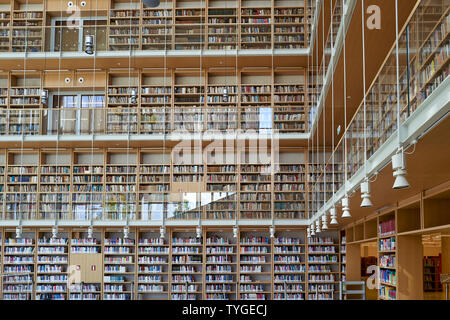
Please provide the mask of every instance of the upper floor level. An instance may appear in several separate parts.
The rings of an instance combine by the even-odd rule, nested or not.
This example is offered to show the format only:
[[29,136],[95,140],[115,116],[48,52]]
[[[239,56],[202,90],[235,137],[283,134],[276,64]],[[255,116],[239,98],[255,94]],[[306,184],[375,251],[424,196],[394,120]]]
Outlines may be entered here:
[[86,55],[85,36],[94,36],[94,50],[98,52],[106,51],[175,50],[226,50],[281,49],[296,50],[308,48],[310,43],[316,0],[163,0],[157,8],[146,8],[141,1],[101,0],[68,1],[52,0],[0,0],[0,52],[78,52]]

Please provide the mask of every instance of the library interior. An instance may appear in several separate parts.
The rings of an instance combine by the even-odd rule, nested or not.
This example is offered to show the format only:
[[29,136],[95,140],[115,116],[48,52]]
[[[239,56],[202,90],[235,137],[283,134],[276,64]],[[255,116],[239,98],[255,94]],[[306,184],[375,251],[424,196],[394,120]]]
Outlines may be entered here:
[[450,277],[450,66],[449,62],[450,0],[18,0],[0,0],[0,300],[449,300]]

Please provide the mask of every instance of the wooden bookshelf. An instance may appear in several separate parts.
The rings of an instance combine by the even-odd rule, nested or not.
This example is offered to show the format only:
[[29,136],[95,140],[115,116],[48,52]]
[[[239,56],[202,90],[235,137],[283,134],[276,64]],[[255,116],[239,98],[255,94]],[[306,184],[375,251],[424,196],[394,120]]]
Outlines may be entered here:
[[239,167],[241,172],[239,186],[240,184],[240,193],[239,210],[241,219],[245,219],[251,217],[261,219],[270,219],[272,215],[271,213],[272,193],[273,188],[271,181],[271,176],[268,165],[252,164],[243,164]]
[[0,25],[1,29],[0,34],[0,51],[2,52],[6,52],[10,51],[11,43],[11,27],[12,23],[11,8],[11,4],[9,0],[8,2],[4,3],[4,2],[0,4]]
[[18,0],[14,0],[12,3],[13,8],[12,15],[11,42],[11,52],[39,52],[43,51],[44,37],[44,27],[45,23],[44,4],[38,0],[32,0],[25,3]]
[[272,248],[271,240],[268,236],[267,231],[259,230],[241,230],[239,246],[239,291],[239,300],[272,300],[272,276],[273,264],[271,248]]
[[140,154],[139,185],[139,210],[141,219],[145,220],[162,219],[163,215],[167,213],[167,204],[169,200],[168,195],[170,191],[171,173],[171,155],[163,152],[156,152],[141,150]]
[[[167,228],[166,238],[160,238],[159,228],[140,227],[130,228],[128,238],[124,238],[123,227],[94,228],[92,238],[88,237],[87,227],[59,228],[56,238],[52,238],[51,228],[23,228],[21,243],[17,243],[14,230],[5,228],[3,246],[2,274],[10,273],[12,267],[17,274],[5,277],[2,287],[3,299],[78,300],[195,300],[244,300],[248,299],[269,300],[308,300],[308,288],[314,284],[325,284],[310,281],[311,276],[318,276],[317,272],[307,270],[310,266],[308,248],[314,245],[305,238],[305,229],[277,228],[274,239],[268,238],[268,228],[241,228],[236,239],[231,228],[211,227],[202,227],[201,237],[197,239],[195,229],[182,227]],[[80,279],[74,272],[78,267],[92,269],[95,275],[84,275],[82,270]],[[325,243],[321,243],[322,248],[331,247]],[[76,276],[67,283],[68,277]]]
[[22,153],[14,152],[10,152],[7,154],[8,160],[7,183],[6,194],[6,219],[31,219],[36,217],[38,206],[39,164],[39,154],[35,152],[26,152]]
[[346,234],[346,230],[341,230],[340,233],[340,258],[339,260],[341,265],[340,266],[340,280],[342,281],[346,281],[347,266],[346,259],[347,255],[346,254],[346,247],[347,241]]
[[205,233],[206,238],[204,251],[205,255],[204,259],[205,263],[204,284],[204,294],[203,298],[206,300],[237,300],[237,286],[238,260],[237,241],[230,230],[220,230],[208,229]]
[[103,213],[104,189],[105,174],[104,165],[104,154],[97,152],[76,152],[73,156],[73,164],[72,173],[73,179],[72,214],[72,218],[77,219],[85,220],[91,217],[101,217]]
[[273,10],[272,7],[272,1],[266,0],[247,0],[241,1],[240,16],[241,24],[240,31],[241,49],[271,49],[273,40],[272,35]]
[[[281,133],[307,133],[309,107],[305,83],[305,71],[298,69],[271,72],[265,69],[251,70],[235,70],[230,67],[216,70],[190,70],[168,69],[166,71],[141,69],[132,71],[124,70],[111,70],[96,76],[96,81],[94,85],[92,73],[83,74],[87,88],[94,86],[100,90],[106,87],[104,96],[92,107],[86,108],[77,102],[72,106],[75,110],[68,110],[69,102],[61,109],[41,104],[41,91],[47,90],[55,104],[55,93],[63,97],[68,87],[81,94],[85,91],[77,85],[67,84],[51,74],[34,71],[24,73],[16,71],[0,74],[0,101],[5,102],[0,111],[0,134],[25,135],[88,134],[92,132],[111,135],[154,134],[168,133],[178,130],[193,132],[212,130],[225,131],[238,129],[265,132],[277,131]],[[79,75],[69,72],[59,75],[70,79]],[[89,121],[80,122],[77,115]]]
[[308,265],[308,300],[334,300],[338,298],[338,285],[340,272],[339,253],[339,240],[337,232],[331,231],[325,231],[327,232],[322,232],[320,237],[312,237],[308,239],[308,253],[307,257]]
[[[3,300],[27,300],[32,298],[35,292],[36,258],[36,235],[34,231],[23,229],[22,237],[17,240],[15,232],[6,230],[4,234],[5,240],[3,245],[4,249],[3,256],[3,273],[4,275],[2,292],[3,291]],[[7,276],[7,274],[15,274],[11,276]]]
[[[442,3],[431,3],[426,6],[420,7],[410,24],[412,37],[412,41],[416,41],[419,45],[415,54],[409,61],[409,65],[411,76],[409,80],[410,90],[409,103],[402,110],[402,120],[405,120],[431,93],[450,73],[448,53],[450,28],[450,9]],[[419,35],[417,31],[420,30],[420,19],[424,18],[431,19],[431,29],[427,29]],[[403,96],[405,90],[402,90]],[[424,35],[423,39],[420,38]]]
[[103,299],[108,300],[131,300],[134,294],[136,253],[135,251],[136,245],[135,236],[135,232],[130,232],[128,238],[123,238],[123,234],[120,232],[109,231],[106,229],[104,234],[105,238],[103,247],[104,261]]
[[141,73],[141,97],[140,103],[141,107],[140,112],[140,133],[169,133],[173,127],[172,118],[172,102],[174,101],[173,94],[172,71],[160,73]]
[[[96,48],[100,51],[156,50],[194,50],[205,49],[209,50],[300,49],[308,47],[315,8],[313,0],[302,1],[284,0],[252,0],[234,1],[211,0],[207,1],[193,0],[170,0],[162,2],[158,8],[147,8],[137,1],[111,0],[98,5],[93,16],[99,29],[96,41]],[[53,33],[51,20],[55,13],[65,9],[59,4],[37,0],[12,0],[0,4],[0,26],[3,30],[0,34],[0,52],[36,52],[49,51],[53,40],[56,51],[78,51],[78,47],[84,47],[78,43],[78,38],[72,34],[74,44],[60,48]],[[86,25],[85,29],[88,34],[94,30]],[[82,7],[83,15],[92,10]]]
[[69,256],[68,247],[68,232],[58,232],[57,238],[53,238],[51,231],[38,232],[37,255],[36,280],[36,289],[35,300],[67,300],[67,296],[68,288],[67,289],[68,275]]
[[142,230],[140,233],[138,243],[137,281],[137,300],[156,300],[169,299],[169,281],[171,271],[170,268],[170,244],[164,239],[160,238],[159,230]]
[[108,34],[109,34],[108,47],[110,51],[127,50],[134,50],[140,48],[140,35],[141,15],[141,7],[140,2],[132,2],[112,1],[109,12],[108,23],[109,27]]
[[306,104],[305,74],[303,70],[282,71],[274,72],[273,78],[274,84],[273,90],[274,110],[274,128],[282,132],[306,132],[308,129],[308,123],[307,119],[308,115],[308,107]]
[[167,1],[161,2],[159,8],[143,8],[142,13],[142,25],[141,34],[142,50],[170,50],[173,48],[174,38],[174,1]]
[[[176,148],[170,153],[161,149],[137,148],[133,149],[119,148],[100,149],[54,149],[0,152],[0,197],[3,201],[5,219],[71,220],[105,219],[110,220],[160,220],[164,214],[169,219],[212,219],[231,220],[237,216],[246,219],[304,219],[309,209],[306,205],[311,186],[307,173],[308,164],[300,160],[305,158],[303,149],[290,148],[280,153],[280,162],[276,171],[269,171],[270,165],[252,164],[253,152],[246,151],[241,162],[236,159],[237,152],[231,162],[221,154],[215,154],[213,148],[204,150],[205,157],[199,153],[186,164],[182,163]],[[182,194],[208,194],[208,198],[186,205],[188,198]]]
[[423,268],[424,284],[423,286],[425,291],[431,292],[442,291],[442,284],[440,281],[440,275],[442,271],[441,255],[437,256],[428,256],[423,258]]
[[305,300],[306,288],[306,281],[305,277],[306,271],[306,241],[304,232],[300,232],[300,237],[298,231],[292,231],[288,229],[276,233],[272,243],[273,259],[273,300]]
[[397,254],[396,217],[395,211],[393,212],[389,212],[383,215],[378,218],[378,257],[380,269],[380,286],[378,298],[384,300],[397,300],[397,287],[398,283],[397,270]]
[[39,193],[39,219],[68,219],[71,215],[71,187],[72,181],[71,154],[66,151],[60,152],[41,152],[40,157],[40,164]]
[[106,218],[112,220],[135,219],[137,210],[137,192],[138,188],[137,183],[137,153],[128,151],[129,152],[111,152],[107,154],[105,195],[106,213]]
[[180,231],[178,230],[173,230],[171,234],[171,275],[170,298],[172,300],[201,300],[203,296],[203,277],[204,271],[202,238],[197,238],[196,233],[189,230]]
[[207,21],[207,49],[218,50],[237,49],[239,41],[239,1],[234,0],[232,1],[208,0]]
[[174,46],[175,50],[196,50],[203,49],[206,43],[205,32],[205,26],[207,23],[205,3],[199,0],[176,0],[174,12],[175,29],[174,40]]
[[279,49],[286,49],[303,48],[307,46],[306,42],[305,33],[307,26],[306,22],[305,1],[293,1],[275,0],[274,3],[274,48]]

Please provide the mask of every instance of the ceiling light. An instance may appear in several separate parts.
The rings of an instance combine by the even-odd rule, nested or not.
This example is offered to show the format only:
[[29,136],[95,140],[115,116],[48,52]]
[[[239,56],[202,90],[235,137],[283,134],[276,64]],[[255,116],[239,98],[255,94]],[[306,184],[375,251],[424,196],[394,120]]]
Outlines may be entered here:
[[201,238],[202,230],[201,226],[199,224],[196,228],[196,234],[197,238]]
[[123,237],[124,239],[128,239],[129,237],[129,227],[127,226],[125,226],[123,232]]
[[166,231],[164,226],[161,226],[160,229],[160,237],[161,239],[165,238],[165,231]]
[[269,230],[270,234],[270,238],[274,238],[275,236],[275,226],[271,225],[273,226],[270,226]]
[[364,182],[361,183],[361,198],[363,199],[360,206],[363,208],[365,208],[372,207],[373,205],[370,199],[370,184],[367,178],[366,178]]
[[223,89],[223,102],[228,102],[228,89],[229,88],[225,87]]
[[394,171],[393,176],[395,177],[395,181],[393,187],[393,189],[403,189],[411,187],[405,177],[407,175],[406,166],[406,160],[402,148],[399,152],[392,156],[392,167]]
[[342,200],[341,202],[342,206],[343,213],[341,217],[344,218],[351,218],[350,210],[349,205],[349,200],[348,196],[345,196]]
[[16,238],[18,239],[22,237],[22,228],[21,226],[17,226],[16,229]]
[[320,233],[321,232],[320,225],[320,220],[316,220],[316,233]]
[[330,210],[330,216],[331,218],[330,225],[336,225],[338,224],[336,212],[336,208],[334,207],[333,206]]
[[136,89],[132,89],[131,91],[131,95],[130,102],[132,104],[137,104],[137,91]]
[[238,238],[238,227],[236,224],[233,228],[233,236],[234,238]]
[[47,105],[48,103],[48,90],[44,89],[41,92],[41,104],[43,105]]
[[52,238],[55,239],[57,238],[58,231],[58,227],[56,225],[52,227]]
[[92,226],[89,226],[88,231],[88,239],[92,239],[93,237],[93,230]]
[[326,230],[328,229],[327,222],[327,217],[326,212],[323,216],[322,214],[322,230]]

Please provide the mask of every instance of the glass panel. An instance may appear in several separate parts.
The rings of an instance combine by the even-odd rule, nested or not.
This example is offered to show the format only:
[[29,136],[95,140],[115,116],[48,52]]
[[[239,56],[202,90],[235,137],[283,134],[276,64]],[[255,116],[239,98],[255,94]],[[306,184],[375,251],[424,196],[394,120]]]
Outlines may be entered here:
[[[55,21],[55,27],[53,28],[54,40],[54,51],[79,51],[79,30],[78,26],[68,26],[67,23],[69,21]],[[50,27],[47,30],[51,31]]]

